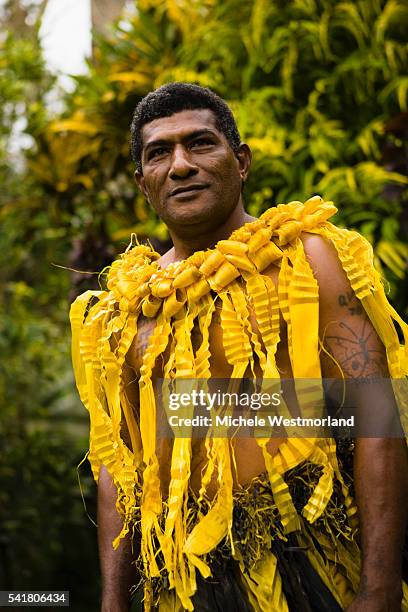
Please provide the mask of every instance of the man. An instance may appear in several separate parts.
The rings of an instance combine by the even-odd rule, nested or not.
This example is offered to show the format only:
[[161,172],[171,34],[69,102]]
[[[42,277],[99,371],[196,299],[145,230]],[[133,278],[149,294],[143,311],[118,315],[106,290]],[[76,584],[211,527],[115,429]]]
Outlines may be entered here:
[[[403,378],[406,368],[393,320],[397,320],[406,337],[407,328],[386,300],[379,279],[371,266],[369,249],[363,238],[326,222],[336,209],[318,198],[270,209],[258,221],[244,211],[242,192],[251,165],[251,151],[241,140],[230,109],[215,93],[194,85],[173,82],[144,97],[136,109],[132,125],[132,152],[136,165],[136,183],[168,228],[174,246],[160,258],[150,247],[135,245],[113,264],[108,277],[108,291],[82,295],[72,307],[74,362],[78,387],[91,416],[90,460],[98,483],[98,517],[104,612],[129,610],[129,587],[137,582],[131,561],[137,557],[143,581],[145,609],[176,610],[341,610],[373,612],[402,609],[401,557],[407,504],[407,462],[405,439],[359,437],[354,443],[354,487],[358,513],[358,534],[354,502],[348,490],[347,455],[337,460],[333,439],[290,439],[284,433],[259,440],[252,437],[194,439],[189,436],[157,439],[157,424],[163,416],[153,384],[161,379],[304,379]],[[284,396],[291,415],[297,402],[293,388]],[[355,394],[363,410],[369,409],[363,392]]]

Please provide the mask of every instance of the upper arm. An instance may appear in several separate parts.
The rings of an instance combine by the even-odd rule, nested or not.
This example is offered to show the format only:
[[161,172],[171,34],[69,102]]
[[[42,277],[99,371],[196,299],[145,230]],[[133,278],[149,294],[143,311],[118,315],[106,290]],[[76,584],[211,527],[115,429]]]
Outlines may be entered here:
[[354,292],[340,262],[334,246],[321,236],[304,233],[302,237],[305,253],[319,286],[319,334],[322,348],[321,357],[322,375],[326,378],[351,378],[382,377],[388,375],[387,361],[385,349],[363,307]]
[[[355,414],[356,437],[383,437],[400,435],[400,423],[392,385],[390,383],[386,351],[362,305],[356,296],[338,258],[335,248],[322,237],[308,234],[302,237],[306,255],[319,286],[319,334],[321,343],[320,362],[326,393],[335,406],[345,406],[352,409],[351,414]],[[339,384],[334,379],[345,379],[345,384]]]

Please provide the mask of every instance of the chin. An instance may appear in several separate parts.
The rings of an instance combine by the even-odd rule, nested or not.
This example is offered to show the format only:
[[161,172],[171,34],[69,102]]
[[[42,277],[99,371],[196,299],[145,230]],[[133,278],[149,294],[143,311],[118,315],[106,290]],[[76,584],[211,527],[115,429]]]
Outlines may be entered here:
[[167,225],[177,227],[185,225],[191,226],[209,222],[210,220],[216,228],[220,223],[218,221],[219,211],[217,211],[217,207],[201,205],[200,207],[195,208],[186,206],[185,208],[172,211],[171,216],[167,215],[163,219]]

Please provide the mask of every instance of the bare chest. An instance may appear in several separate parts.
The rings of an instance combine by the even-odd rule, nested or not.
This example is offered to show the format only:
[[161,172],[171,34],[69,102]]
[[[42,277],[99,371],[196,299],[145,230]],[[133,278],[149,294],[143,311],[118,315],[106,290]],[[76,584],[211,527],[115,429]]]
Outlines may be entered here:
[[[224,333],[222,325],[221,312],[222,307],[221,300],[217,298],[208,331],[208,343],[211,378],[230,378],[234,367],[227,360],[224,347]],[[234,450],[237,482],[244,483],[261,473],[265,468],[262,451],[254,439],[239,438],[235,442]],[[130,349],[127,361],[132,364],[135,383],[138,378],[144,355],[148,348],[150,339],[156,325],[156,321],[140,316],[138,323],[138,332]],[[292,378],[292,371],[288,352],[286,326],[281,316],[280,325],[280,335],[276,353],[276,365],[282,378]],[[203,440],[193,441],[190,482],[192,487],[199,489],[202,469],[206,461],[206,457]],[[163,491],[167,489],[170,477],[171,451],[172,443],[160,444],[158,450]],[[174,348],[171,337],[166,348],[156,361],[152,377],[153,381],[164,377],[164,370]],[[256,337],[262,349],[265,349],[254,311],[249,307],[250,330],[248,330],[250,343]],[[203,340],[203,336],[198,321],[194,321],[191,333],[191,343],[193,354],[197,353]],[[258,359],[254,356],[255,377],[262,377],[262,372]],[[269,447],[270,452],[274,452],[282,441],[278,438],[271,441]],[[277,283],[277,269],[273,269],[272,274],[273,282]],[[249,378],[254,376],[248,365],[245,376]]]

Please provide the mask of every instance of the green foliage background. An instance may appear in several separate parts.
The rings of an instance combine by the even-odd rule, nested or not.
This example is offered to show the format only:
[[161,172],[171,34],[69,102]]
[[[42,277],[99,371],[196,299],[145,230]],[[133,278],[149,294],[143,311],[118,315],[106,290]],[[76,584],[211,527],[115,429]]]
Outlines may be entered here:
[[[340,2],[333,0],[139,0],[136,14],[115,24],[109,37],[96,39],[88,75],[75,78],[75,91],[63,97],[62,111],[56,114],[49,98],[55,95],[55,80],[44,67],[35,26],[29,39],[11,33],[0,40],[0,181],[0,262],[2,291],[0,299],[0,449],[0,588],[70,588],[75,597],[75,610],[98,610],[95,532],[84,513],[74,470],[86,448],[87,419],[74,391],[69,359],[69,332],[67,324],[69,301],[77,292],[97,284],[97,275],[71,273],[54,265],[97,272],[127,245],[131,231],[164,242],[167,232],[135,190],[128,150],[128,127],[135,104],[150,90],[172,80],[192,81],[212,88],[231,104],[242,135],[254,152],[253,170],[244,195],[249,213],[256,215],[275,203],[307,198],[317,192],[338,205],[337,223],[358,229],[371,240],[392,301],[401,312],[407,314],[407,260],[408,256],[407,163],[407,47],[404,37],[408,23],[407,5],[400,0],[363,0]],[[85,467],[82,484],[90,515],[95,516],[94,489]],[[16,125],[26,138],[22,152],[13,153]]]

